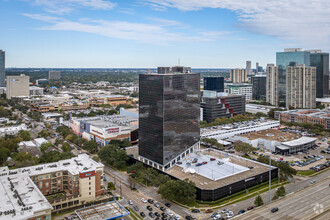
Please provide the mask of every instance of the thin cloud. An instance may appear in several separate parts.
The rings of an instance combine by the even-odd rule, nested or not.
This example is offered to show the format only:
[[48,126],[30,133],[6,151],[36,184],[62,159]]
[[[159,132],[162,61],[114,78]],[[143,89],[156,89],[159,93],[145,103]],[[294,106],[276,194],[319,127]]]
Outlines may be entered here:
[[296,45],[300,44],[304,47],[321,47],[329,49],[330,39],[330,0],[311,0],[307,1],[295,0],[144,0],[145,3],[158,8],[176,8],[183,11],[187,11],[200,10],[206,8],[220,8],[235,11],[237,15],[242,27],[251,32],[261,34],[272,36],[289,41]]
[[66,14],[71,12],[80,7],[84,7],[92,9],[104,10],[108,10],[113,9],[116,5],[116,4],[108,0],[24,0],[30,2],[35,5],[41,7],[48,12],[56,14]]
[[[174,32],[164,26],[164,19],[162,22],[150,24],[146,23],[142,23],[119,21],[94,20],[86,19],[81,19],[77,21],[62,19],[57,17],[45,16],[37,14],[23,14],[32,19],[40,20],[49,23],[49,25],[39,28],[41,30],[72,31],[76,31],[95,34],[118,39],[134,40],[137,41],[150,44],[163,45],[168,45],[174,42],[204,42],[213,41],[215,37],[207,37],[207,32],[200,34],[187,34],[178,32]],[[176,25],[173,20],[170,25]],[[178,26],[181,23],[177,23]]]

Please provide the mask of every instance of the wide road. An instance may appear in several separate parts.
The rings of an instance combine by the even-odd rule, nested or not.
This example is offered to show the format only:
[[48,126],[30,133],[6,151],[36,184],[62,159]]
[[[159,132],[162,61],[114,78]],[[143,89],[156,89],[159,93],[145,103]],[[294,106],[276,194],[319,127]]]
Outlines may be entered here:
[[[245,213],[236,217],[236,219],[257,220],[279,219],[284,220],[301,220],[316,219],[324,217],[329,217],[328,213],[330,209],[330,178],[329,178],[312,186],[298,192],[288,195],[284,198],[272,203],[267,205]],[[274,207],[278,207],[279,211],[275,213],[271,213],[271,209]]]

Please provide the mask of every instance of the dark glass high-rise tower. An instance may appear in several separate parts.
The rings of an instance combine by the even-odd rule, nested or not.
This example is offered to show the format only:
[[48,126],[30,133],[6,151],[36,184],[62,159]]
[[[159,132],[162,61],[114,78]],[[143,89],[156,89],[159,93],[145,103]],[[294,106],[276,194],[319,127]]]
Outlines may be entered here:
[[5,87],[5,51],[0,50],[0,87]]
[[140,74],[139,79],[139,155],[147,160],[150,165],[156,166],[154,163],[161,166],[160,168],[166,169],[172,165],[178,160],[184,157],[190,152],[192,152],[192,146],[199,143],[200,137],[200,73],[171,73],[162,74]]
[[329,85],[329,53],[323,53],[319,50],[314,50],[316,51],[309,51],[310,53],[310,66],[315,67],[316,67],[316,97],[318,98],[322,98],[328,95]]
[[204,77],[204,90],[208,90],[220,92],[224,92],[224,77]]
[[266,100],[266,75],[256,75],[251,77],[252,85],[252,99],[255,100]]

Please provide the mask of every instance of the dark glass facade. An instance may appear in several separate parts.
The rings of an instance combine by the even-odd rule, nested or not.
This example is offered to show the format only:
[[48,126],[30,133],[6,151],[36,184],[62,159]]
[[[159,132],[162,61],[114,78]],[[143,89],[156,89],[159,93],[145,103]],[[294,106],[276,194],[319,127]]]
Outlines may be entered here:
[[252,84],[252,99],[255,100],[266,100],[266,76],[254,76],[251,78]]
[[204,90],[208,90],[220,92],[224,92],[224,77],[204,77]]
[[166,165],[172,160],[198,142],[200,138],[200,73],[188,73],[186,74],[141,74],[139,77],[139,155],[161,165]]
[[5,87],[5,52],[1,50],[0,51],[0,87]]
[[310,56],[310,65],[314,67],[316,67],[316,97],[318,98],[322,98],[328,95],[329,85],[329,54],[327,53],[311,53]]
[[292,65],[305,64],[307,68],[308,67],[310,66],[310,52],[304,51],[292,51],[294,52],[289,51],[291,52],[277,52],[276,55],[276,66],[278,66],[278,73],[279,79],[278,83],[279,91],[279,101],[283,103],[285,102],[286,98],[286,70],[287,66]]

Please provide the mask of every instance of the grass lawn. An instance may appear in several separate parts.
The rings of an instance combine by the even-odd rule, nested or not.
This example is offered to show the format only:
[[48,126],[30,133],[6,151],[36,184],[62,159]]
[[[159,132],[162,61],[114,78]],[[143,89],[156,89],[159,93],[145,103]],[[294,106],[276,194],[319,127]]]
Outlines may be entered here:
[[46,196],[46,199],[52,199],[61,197],[65,195],[65,193],[61,192],[63,193],[58,193]]
[[313,174],[317,172],[313,170],[303,170],[301,171],[297,171],[297,175],[301,175],[308,176]]

